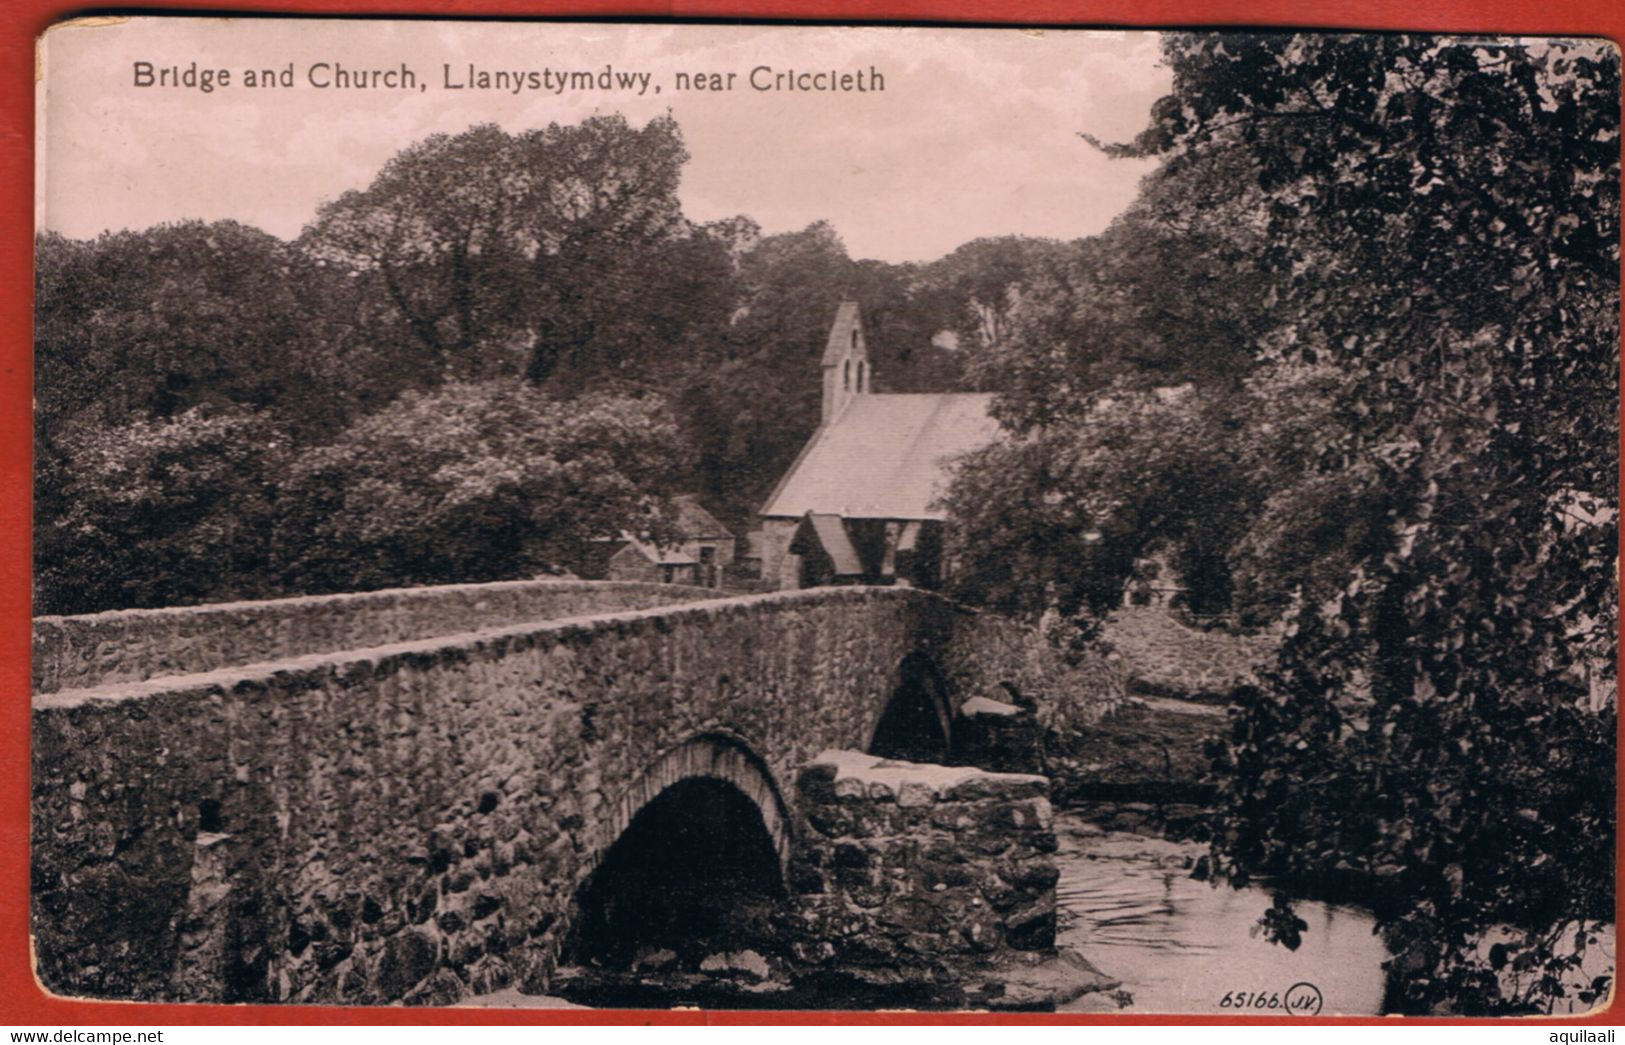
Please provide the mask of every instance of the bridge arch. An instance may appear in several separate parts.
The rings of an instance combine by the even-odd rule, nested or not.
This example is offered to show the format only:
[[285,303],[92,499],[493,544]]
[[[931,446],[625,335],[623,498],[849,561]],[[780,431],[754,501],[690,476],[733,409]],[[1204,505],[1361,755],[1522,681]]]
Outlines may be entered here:
[[756,807],[782,868],[788,863],[791,841],[791,820],[787,805],[769,766],[744,739],[726,731],[714,730],[697,735],[661,754],[628,788],[612,808],[588,865],[595,867],[610,847],[626,833],[634,818],[667,789],[685,780],[710,779],[732,785]]
[[767,937],[769,923],[785,897],[785,870],[791,847],[790,813],[768,765],[743,740],[726,732],[707,732],[665,751],[627,788],[604,822],[600,842],[574,895],[562,957],[569,964],[627,969],[655,954],[668,955],[664,960],[694,966],[711,952],[741,949]]
[[900,667],[899,681],[876,721],[867,749],[870,754],[907,761],[941,763],[946,761],[951,749],[952,710],[948,697],[948,687],[940,671],[930,657],[914,651],[904,658]]

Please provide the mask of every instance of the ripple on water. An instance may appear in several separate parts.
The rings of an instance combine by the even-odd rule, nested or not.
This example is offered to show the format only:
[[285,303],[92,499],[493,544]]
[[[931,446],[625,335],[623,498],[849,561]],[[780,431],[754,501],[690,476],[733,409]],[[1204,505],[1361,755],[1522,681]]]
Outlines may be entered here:
[[[1099,833],[1062,815],[1056,818],[1062,841],[1057,858],[1061,876],[1057,888],[1060,944],[1076,948],[1107,974],[1122,981],[1136,1011],[1168,1013],[1235,1013],[1220,1005],[1227,992],[1284,996],[1292,985],[1306,980],[1316,986],[1324,1000],[1323,1014],[1377,1014],[1384,986],[1381,965],[1388,956],[1367,913],[1350,907],[1299,900],[1294,906],[1309,927],[1297,952],[1270,943],[1251,932],[1270,902],[1270,893],[1258,888],[1235,889],[1192,880],[1186,861],[1202,854],[1202,846],[1115,832]],[[1115,1011],[1118,1005],[1104,995],[1085,995],[1062,1011]]]

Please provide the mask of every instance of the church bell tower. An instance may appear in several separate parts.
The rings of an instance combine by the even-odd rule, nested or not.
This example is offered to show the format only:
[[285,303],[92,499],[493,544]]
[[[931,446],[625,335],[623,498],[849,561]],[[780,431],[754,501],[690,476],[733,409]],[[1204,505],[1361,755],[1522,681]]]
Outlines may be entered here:
[[873,373],[867,355],[861,318],[856,301],[844,301],[838,307],[822,360],[823,390],[821,424],[828,424],[840,415],[852,398],[869,392]]

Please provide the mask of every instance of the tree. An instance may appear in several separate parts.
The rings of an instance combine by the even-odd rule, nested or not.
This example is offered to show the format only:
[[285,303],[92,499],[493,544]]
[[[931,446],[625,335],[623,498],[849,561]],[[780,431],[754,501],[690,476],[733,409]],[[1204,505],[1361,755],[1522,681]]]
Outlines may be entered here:
[[1186,386],[1173,390],[1135,392],[1124,390],[1096,402],[1082,423],[1049,426],[1005,439],[968,457],[958,468],[945,504],[951,521],[948,553],[958,565],[953,585],[963,599],[987,603],[1003,612],[1035,617],[1049,611],[1098,618],[1117,605],[1137,561],[1159,544],[1177,547],[1176,563],[1190,586],[1194,610],[1208,613],[1228,606],[1231,586],[1223,565],[1227,550],[1242,532],[1259,492],[1237,437],[1250,402],[1203,397]]
[[955,314],[951,298],[932,282],[931,266],[863,260],[854,264],[851,295],[858,303],[867,333],[867,350],[870,358],[873,391],[885,393],[924,393],[957,391],[968,387],[963,372],[964,351],[942,340],[952,330]]
[[393,307],[404,329],[423,346],[429,366],[441,372],[478,344],[490,347],[511,331],[507,328],[521,292],[516,273],[523,256],[527,205],[534,191],[520,143],[493,125],[482,125],[456,136],[437,134],[407,148],[387,162],[367,190],[347,192],[322,208],[301,238],[301,248],[313,257],[367,279]]
[[686,154],[676,122],[667,115],[635,129],[618,114],[511,135],[490,124],[455,135],[434,135],[404,150],[388,162],[370,187],[325,205],[300,239],[306,253],[365,281],[389,304],[400,328],[420,345],[430,372],[463,380],[520,374],[569,395],[611,382],[637,385],[666,380],[719,334],[735,306],[730,237],[740,231],[731,225],[697,226],[684,219],[676,192]]
[[35,532],[35,612],[75,614],[118,608],[176,605],[278,594],[269,559],[276,479],[288,454],[287,436],[265,414],[245,411],[210,412],[195,407],[172,418],[134,421],[121,425],[89,425],[57,435],[58,452],[40,459],[37,481],[40,494]]
[[658,401],[596,395],[563,401],[516,379],[471,384],[449,383],[433,392],[411,392],[348,429],[335,443],[303,452],[290,466],[278,500],[277,567],[296,591],[342,591],[401,585],[514,579],[571,569],[586,559],[594,541],[632,532],[657,532],[671,509],[663,500],[686,465],[675,425]]
[[[1103,396],[1192,383],[1203,394],[1231,396],[1254,368],[1257,343],[1267,325],[1266,288],[1254,262],[1264,245],[1250,210],[1258,196],[1231,189],[1251,168],[1232,152],[1205,166],[1153,173],[1144,181],[1140,198],[1099,237],[1037,252],[1026,246],[1022,282],[1005,284],[1007,306],[985,325],[996,337],[973,339],[968,371],[977,386],[999,393],[995,408],[1001,422],[1020,435],[1041,427],[1076,423]],[[980,241],[999,258],[1013,247],[1008,241]],[[1012,265],[1007,261],[992,270],[997,274]]]
[[931,294],[940,300],[948,324],[943,328],[954,333],[958,348],[973,355],[1006,339],[1011,312],[1028,288],[1051,274],[1068,260],[1073,248],[1058,241],[1017,236],[974,239],[928,266],[925,275]]
[[[1232,880],[1269,873],[1311,882],[1381,882],[1370,894],[1396,954],[1389,1004],[1403,1012],[1545,1010],[1570,993],[1575,935],[1612,916],[1613,715],[1577,708],[1585,653],[1616,631],[1619,67],[1617,54],[1589,41],[1466,42],[1397,36],[1173,37],[1165,45],[1176,83],[1132,151],[1163,157],[1170,178],[1241,150],[1257,173],[1246,187],[1267,246],[1256,259],[1273,316],[1260,357],[1339,370],[1334,410],[1357,421],[1320,431],[1309,448],[1316,465],[1296,488],[1277,491],[1276,509],[1330,488],[1361,516],[1362,538],[1337,568],[1307,572],[1272,686],[1244,702],[1220,759],[1228,785],[1215,855]],[[1497,927],[1510,927],[1512,942],[1488,946]],[[1580,985],[1582,1003],[1606,985]]]
[[[1258,194],[1223,196],[1244,164],[1233,152],[1210,168],[1147,177],[1140,199],[1101,236],[1065,246],[1017,239],[977,241],[949,258],[962,273],[983,333],[971,339],[968,379],[997,393],[992,409],[1006,433],[1001,442],[965,462],[949,495],[951,552],[961,565],[956,585],[962,597],[1034,614],[1053,611],[1095,619],[1117,605],[1138,561],[1157,549],[1172,549],[1196,610],[1228,610],[1233,594],[1231,548],[1247,534],[1260,497],[1285,481],[1282,472],[1302,462],[1270,462],[1269,419],[1291,428],[1294,409],[1325,421],[1327,414],[1302,393],[1281,398],[1287,388],[1255,374],[1257,341],[1265,328],[1264,283],[1252,261],[1260,245],[1256,224],[1243,216]],[[1012,474],[1035,487],[1015,508],[1009,497]],[[1003,294],[1006,305],[994,314],[976,302]]]
[[[1574,984],[1576,954],[1612,914],[1614,710],[1590,708],[1586,681],[1611,683],[1617,629],[1618,55],[1590,41],[1468,42],[1397,36],[1173,36],[1164,41],[1175,84],[1136,143],[1111,151],[1162,159],[1134,208],[1061,270],[1027,288],[973,371],[998,397],[1006,440],[963,468],[949,503],[967,587],[1038,610],[1109,604],[1138,548],[1168,538],[1185,541],[1184,556],[1254,619],[1284,618],[1287,638],[1269,685],[1243,694],[1217,761],[1223,791],[1213,857],[1234,883],[1265,874],[1310,890],[1355,890],[1373,905],[1394,953],[1388,1007],[1405,1012],[1546,1011],[1566,997],[1595,1001],[1607,983]],[[1274,909],[1262,924],[1290,943],[1291,912]]]
[[345,409],[327,372],[334,360],[322,338],[328,331],[325,317],[309,308],[322,277],[276,238],[233,222],[187,222],[136,232],[111,233],[89,242],[74,242],[50,233],[37,238],[36,295],[36,429],[46,443],[72,423],[122,423],[132,418],[170,418],[197,406],[275,409],[297,423],[328,424]]
[[737,305],[730,248],[739,228],[695,226],[683,217],[676,193],[686,153],[676,122],[667,115],[634,130],[619,117],[590,119],[575,127],[551,126],[533,137],[531,165],[555,171],[539,179],[531,219],[538,247],[530,257],[529,284],[537,294],[527,375],[534,382],[557,378],[566,390],[578,390],[607,377],[652,375],[669,382],[671,370],[691,366],[696,354],[711,347]]
[[774,483],[819,424],[821,380],[820,360],[837,305],[853,291],[854,267],[833,227],[820,221],[801,231],[759,238],[737,258],[742,304],[719,343],[722,352],[684,390],[684,412],[697,453],[701,487],[722,510],[725,523],[751,519]]

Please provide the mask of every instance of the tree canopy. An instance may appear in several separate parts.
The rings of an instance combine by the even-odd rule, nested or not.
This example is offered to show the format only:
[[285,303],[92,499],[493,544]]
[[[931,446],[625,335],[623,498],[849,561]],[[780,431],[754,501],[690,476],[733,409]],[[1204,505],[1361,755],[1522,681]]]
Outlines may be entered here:
[[592,395],[562,401],[533,386],[509,381],[449,383],[431,392],[408,392],[386,408],[355,423],[335,443],[306,451],[293,462],[279,488],[274,542],[281,572],[294,590],[308,592],[413,584],[474,582],[565,572],[586,559],[594,541],[617,536],[624,530],[644,531],[684,470],[683,449],[673,420],[658,401]]
[[[498,443],[457,452],[446,416],[505,430],[507,410],[562,438],[550,417],[619,418],[598,432],[618,459],[604,481],[634,476],[658,506],[664,490],[693,492],[740,531],[819,420],[820,355],[837,302],[853,296],[864,305],[882,391],[944,391],[964,386],[963,357],[946,337],[984,296],[1020,277],[1017,265],[980,279],[976,253],[925,266],[853,260],[829,224],[766,236],[748,216],[701,224],[683,215],[676,192],[688,151],[669,115],[638,126],[607,116],[512,133],[488,124],[413,142],[384,164],[368,186],[325,204],[292,244],[233,222],[188,222],[74,242],[46,232],[37,243],[37,517],[40,609],[71,611],[453,579],[572,566],[589,527],[608,535],[645,523],[644,504],[591,484],[509,476],[488,453],[552,453],[511,433]],[[112,569],[97,543],[119,544],[121,532],[133,560],[170,561],[190,579],[86,584],[86,571]],[[224,453],[227,438],[260,439],[235,470],[167,473],[152,454]],[[185,551],[205,493],[246,506],[242,523]],[[90,470],[132,468],[144,460],[140,499],[126,498]],[[443,472],[457,453],[494,487],[477,498]],[[161,528],[136,519],[136,503],[175,516]],[[671,446],[656,458],[643,440],[652,425]],[[988,256],[1021,255],[1030,241],[1010,240]],[[367,456],[381,453],[394,471],[385,478]],[[417,423],[432,443],[414,444],[405,433]],[[483,559],[473,551],[481,540],[496,542]]]
[[[1367,882],[1396,954],[1390,1007],[1408,1012],[1542,1010],[1563,996],[1573,943],[1612,912],[1613,713],[1585,709],[1585,678],[1611,683],[1617,622],[1619,70],[1617,53],[1595,41],[1460,41],[1437,37],[1171,34],[1163,45],[1175,84],[1138,140],[1113,152],[1161,158],[1137,205],[1062,278],[1023,299],[986,363],[1010,436],[964,472],[954,491],[962,553],[988,538],[1000,498],[1024,534],[1051,524],[1060,537],[1027,540],[1025,574],[1057,578],[1041,601],[1067,608],[1109,603],[1138,553],[1164,539],[1180,542],[1193,595],[1286,623],[1287,640],[1271,683],[1243,703],[1219,756],[1225,806],[1214,847],[1220,870],[1237,882],[1262,873],[1309,883]],[[1103,535],[1093,551],[1063,536],[1087,531]],[[1490,950],[1487,933],[1510,925],[1516,937]],[[1105,576],[1074,567],[1077,555],[1094,555]],[[1143,429],[1118,421],[1125,407],[1145,420]]]
[[324,207],[300,239],[305,252],[373,284],[377,296],[391,305],[397,326],[421,345],[427,367],[457,377],[485,377],[515,371],[573,392],[609,380],[634,381],[677,364],[725,323],[734,306],[727,238],[684,219],[675,191],[687,154],[675,121],[663,116],[638,129],[616,114],[511,135],[489,124],[454,135],[436,134],[397,153],[366,190],[347,193]]

